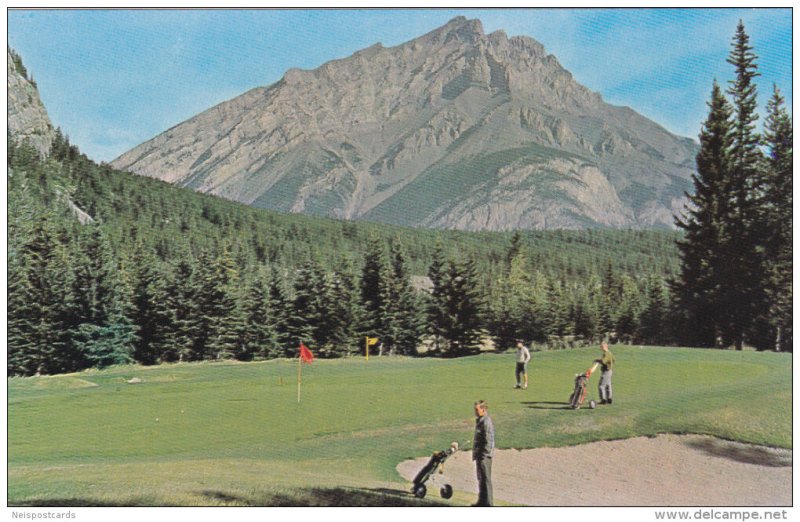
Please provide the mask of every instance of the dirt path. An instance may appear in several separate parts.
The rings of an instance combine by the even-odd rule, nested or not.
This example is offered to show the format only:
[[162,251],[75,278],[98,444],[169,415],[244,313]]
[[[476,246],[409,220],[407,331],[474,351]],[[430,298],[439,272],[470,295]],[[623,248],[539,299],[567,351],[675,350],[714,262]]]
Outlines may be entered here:
[[[591,443],[573,447],[496,451],[492,472],[495,498],[515,504],[538,506],[790,506],[792,502],[792,451],[768,448],[725,441],[705,436],[662,435],[657,437]],[[471,455],[467,452],[460,452],[446,461],[445,474],[428,483],[430,495],[436,495],[443,478],[456,489],[468,492],[478,492]],[[397,467],[399,473],[410,482],[429,458],[425,457],[401,462]]]

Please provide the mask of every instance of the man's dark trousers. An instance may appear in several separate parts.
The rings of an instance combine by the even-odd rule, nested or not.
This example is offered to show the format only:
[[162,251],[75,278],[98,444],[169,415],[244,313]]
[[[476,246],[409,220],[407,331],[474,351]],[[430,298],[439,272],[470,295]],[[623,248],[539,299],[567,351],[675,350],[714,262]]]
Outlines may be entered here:
[[492,458],[490,457],[476,459],[476,469],[479,486],[479,497],[476,505],[481,506],[493,506],[493,493],[491,479]]

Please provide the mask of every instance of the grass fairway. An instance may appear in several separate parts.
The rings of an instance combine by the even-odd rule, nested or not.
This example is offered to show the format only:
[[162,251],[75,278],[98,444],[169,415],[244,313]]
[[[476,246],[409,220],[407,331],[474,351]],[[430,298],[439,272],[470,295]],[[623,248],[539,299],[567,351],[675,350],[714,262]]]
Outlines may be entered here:
[[[599,348],[532,354],[529,390],[513,390],[514,354],[490,354],[453,360],[392,358],[318,360],[303,369],[302,403],[296,403],[296,362],[283,360],[254,363],[182,364],[148,368],[133,366],[61,376],[8,379],[8,503],[12,505],[401,505],[466,504],[475,500],[458,493],[448,502],[432,496],[421,502],[401,492],[408,487],[394,469],[405,458],[425,456],[457,439],[462,445],[471,441],[474,399],[487,399],[496,428],[499,448],[557,446],[662,433],[695,433],[791,449],[791,354],[615,346],[614,406],[575,411],[564,409],[575,373],[585,370],[600,353]],[[596,397],[597,373],[591,379],[591,391]],[[134,376],[144,382],[127,384]]]

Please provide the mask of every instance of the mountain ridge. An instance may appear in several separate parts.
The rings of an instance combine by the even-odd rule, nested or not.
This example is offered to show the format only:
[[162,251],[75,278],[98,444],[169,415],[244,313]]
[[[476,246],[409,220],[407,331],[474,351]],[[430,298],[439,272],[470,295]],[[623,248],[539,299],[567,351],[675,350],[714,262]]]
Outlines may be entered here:
[[34,81],[29,77],[20,57],[11,48],[7,46],[7,131],[18,139],[29,142],[37,151],[42,158],[49,154],[55,135],[55,130],[39,95],[38,88]]
[[[274,84],[253,89],[198,114],[113,160],[112,166],[259,207],[351,219],[368,219],[426,227],[477,230],[606,227],[672,227],[672,214],[684,205],[683,192],[690,189],[696,143],[674,135],[629,108],[607,105],[600,95],[579,84],[541,44],[528,36],[507,37],[502,30],[485,35],[480,21],[457,17],[441,27],[397,46],[385,47],[379,43],[310,70],[291,68]],[[438,206],[434,194],[446,195]]]

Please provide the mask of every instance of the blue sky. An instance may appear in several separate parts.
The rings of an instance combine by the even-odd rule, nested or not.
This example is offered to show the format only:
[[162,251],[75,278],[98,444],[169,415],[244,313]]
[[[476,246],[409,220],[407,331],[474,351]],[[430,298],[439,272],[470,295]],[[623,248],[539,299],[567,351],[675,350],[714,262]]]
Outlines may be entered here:
[[602,95],[611,104],[628,106],[680,135],[696,138],[707,111],[706,105],[714,78],[724,85],[733,78],[733,67],[725,62],[738,19],[742,19],[759,59],[759,104],[762,114],[775,83],[782,90],[791,111],[792,51],[791,9],[447,9],[421,10],[395,9],[297,10],[9,10],[7,20],[8,42],[19,54],[36,81],[51,118],[82,151],[97,161],[110,161],[127,150],[202,111],[257,86],[266,86],[278,80],[291,67],[310,69],[378,42],[386,46],[395,46],[423,34],[460,15],[481,20],[487,33],[502,29],[510,36],[527,35],[542,43],[579,82]]

